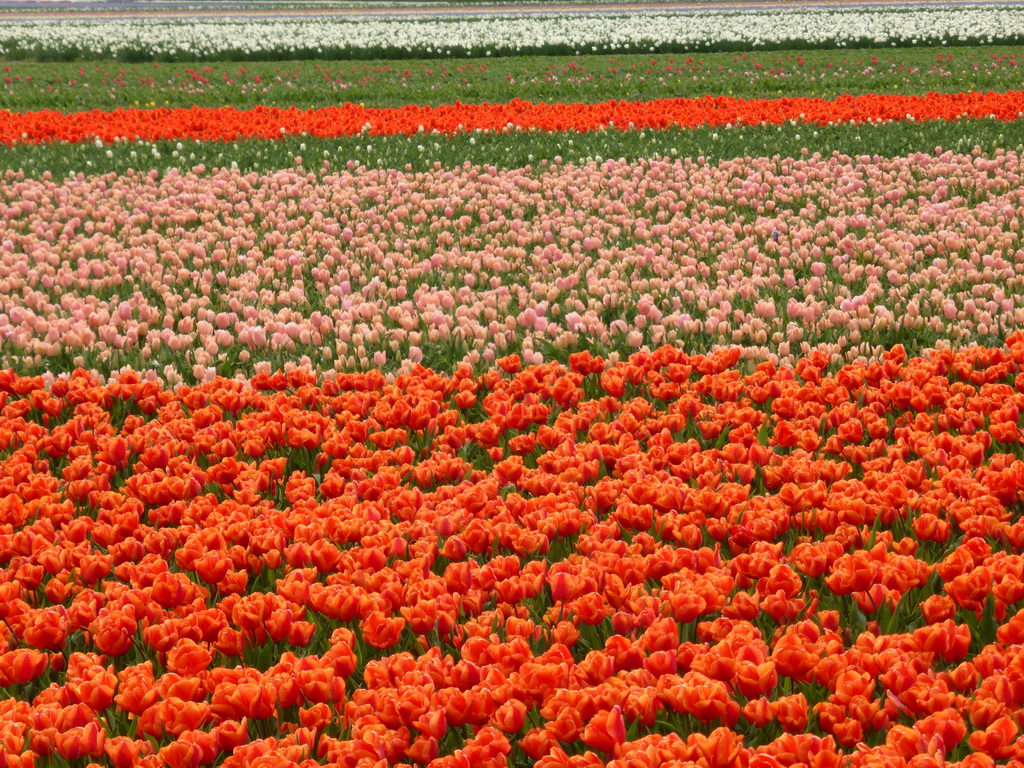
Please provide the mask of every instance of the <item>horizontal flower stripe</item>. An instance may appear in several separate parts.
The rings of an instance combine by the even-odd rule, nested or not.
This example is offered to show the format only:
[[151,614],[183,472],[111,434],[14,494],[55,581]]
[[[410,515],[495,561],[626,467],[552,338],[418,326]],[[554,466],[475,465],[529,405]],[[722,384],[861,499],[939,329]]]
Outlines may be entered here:
[[527,763],[538,768],[954,768],[1021,768],[1024,752],[1021,670],[1024,663],[1024,525],[1018,510],[1024,483],[1024,333],[999,345],[911,357],[898,345],[871,362],[835,369],[824,354],[807,354],[790,367],[744,367],[737,349],[690,356],[668,346],[615,363],[582,352],[563,365],[524,366],[519,356],[503,357],[482,374],[439,375],[423,368],[390,380],[380,371],[323,378],[301,370],[170,388],[125,369],[105,384],[81,370],[63,378],[0,373],[0,737],[5,768],[94,765],[98,768],[510,768]]
[[365,107],[353,104],[308,110],[259,107],[249,110],[219,108],[95,110],[69,114],[48,110],[21,113],[0,112],[0,140],[7,144],[62,141],[175,140],[230,141],[249,138],[271,138],[302,133],[317,137],[350,136],[365,130],[371,135],[413,134],[419,131],[449,134],[461,131],[514,129],[552,131],[588,131],[611,127],[645,129],[735,124],[778,124],[793,120],[820,125],[839,122],[955,120],[962,117],[1019,120],[1024,109],[1024,90],[999,93],[964,92],[951,94],[842,96],[834,100],[816,98],[742,99],[723,96],[641,102],[611,101],[594,104],[546,104],[517,100],[502,104],[455,104],[436,107],[410,105],[395,109]]
[[[516,3],[463,6],[449,6],[443,3],[419,5],[352,7],[265,7],[247,8],[241,14],[237,8],[169,7],[155,9],[150,6],[118,8],[114,10],[92,8],[12,10],[4,18],[13,21],[105,19],[166,18],[206,19],[335,17],[350,18],[468,18],[501,16],[549,16],[557,14],[618,15],[649,12],[661,14],[682,13],[732,12],[808,8],[825,10],[886,8],[892,5],[891,0],[744,0],[738,2],[707,0],[673,2],[657,1],[647,3],[625,2],[599,2],[564,4],[543,3],[531,6]],[[945,0],[904,0],[900,4],[901,9],[908,12],[914,9],[951,5],[962,7],[1005,6],[1004,0],[962,0],[953,4]]]
[[[129,365],[154,369],[170,384],[315,362],[316,369],[410,371],[416,363],[451,372],[464,364],[479,370],[505,354],[521,353],[526,364],[566,359],[581,349],[616,358],[667,343],[695,352],[726,343],[742,346],[744,363],[793,363],[813,349],[838,362],[865,359],[898,341],[916,352],[946,344],[992,343],[1024,328],[1024,279],[1014,267],[1024,246],[1015,211],[1024,210],[1021,152],[1004,150],[990,157],[950,152],[898,156],[756,157],[712,162],[671,158],[539,165],[506,169],[452,160],[469,141],[461,137],[449,161],[417,171],[320,165],[311,139],[306,159],[295,165],[298,140],[252,143],[279,148],[272,172],[200,168],[156,176],[138,172],[0,179],[0,285],[10,286],[0,313],[0,366],[25,374],[88,368],[98,373]],[[79,158],[106,152],[82,145],[8,149],[8,155],[60,152]],[[491,151],[529,136],[495,135],[475,146]],[[344,162],[357,140],[321,140],[340,148],[333,159]],[[373,144],[416,143],[420,138],[391,137]],[[140,150],[136,161],[161,161]]]
[[361,19],[330,15],[275,17],[260,15],[217,17],[197,13],[186,19],[144,15],[123,15],[112,18],[81,18],[78,24],[61,24],[44,17],[6,21],[0,40],[0,56],[11,61],[33,60],[62,61],[78,59],[84,50],[94,58],[133,61],[267,60],[294,61],[303,59],[332,60],[522,56],[526,53],[545,55],[579,55],[584,52],[618,55],[628,51],[668,53],[806,48],[845,49],[964,45],[1020,44],[1024,38],[1024,13],[1020,4],[964,5],[854,7],[850,5],[784,8],[749,5],[748,10],[640,11],[612,14],[588,12],[506,16],[490,13],[471,19],[463,6],[454,16],[428,15]]

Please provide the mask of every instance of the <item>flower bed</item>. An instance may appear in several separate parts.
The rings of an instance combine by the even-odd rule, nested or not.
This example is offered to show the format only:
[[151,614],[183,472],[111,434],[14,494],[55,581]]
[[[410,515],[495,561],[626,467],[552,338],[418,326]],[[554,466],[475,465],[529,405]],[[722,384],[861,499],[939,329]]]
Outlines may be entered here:
[[723,96],[636,102],[613,101],[594,104],[567,103],[547,104],[516,100],[502,104],[407,105],[399,108],[368,108],[354,104],[305,110],[258,106],[246,111],[235,108],[119,108],[107,113],[99,110],[64,114],[56,111],[0,112],[0,143],[166,140],[231,141],[252,138],[268,139],[300,134],[314,137],[377,136],[431,132],[450,134],[481,130],[491,131],[532,130],[554,132],[614,129],[663,129],[671,127],[725,126],[742,122],[748,125],[775,125],[796,120],[809,125],[903,121],[948,121],[984,118],[1015,122],[1024,117],[1024,91],[979,93],[932,93],[921,96],[893,94],[838,97],[832,100],[807,97],[768,99],[741,99]]
[[525,16],[488,14],[483,18],[452,16],[437,18],[337,18],[315,13],[288,19],[251,18],[235,12],[232,18],[210,18],[199,13],[186,20],[131,16],[94,20],[80,17],[68,24],[47,19],[6,21],[0,39],[0,55],[7,59],[72,60],[82,58],[115,58],[126,61],[230,59],[261,59],[265,60],[451,57],[497,55],[712,51],[781,48],[818,48],[960,44],[1020,44],[1024,37],[1024,10],[1018,5],[943,6],[937,7],[836,8],[788,8],[775,6],[745,11],[698,10],[666,14],[653,7],[620,14],[555,13]]
[[898,347],[876,362],[829,372],[825,355],[802,357],[792,369],[763,364],[747,375],[736,369],[738,351],[692,357],[667,347],[613,366],[582,353],[569,364],[525,368],[511,356],[476,378],[465,368],[449,378],[421,370],[388,384],[379,372],[339,376],[325,383],[298,372],[170,389],[128,374],[104,385],[80,373],[53,381],[0,374],[2,626],[0,734],[8,766],[101,759],[114,766],[413,765],[452,768],[536,761],[536,766],[916,766],[957,759],[964,768],[1024,757],[1016,683],[1024,630],[1024,525],[1015,514],[1024,484],[1020,421],[1024,336],[1005,345],[911,359]]
[[380,8],[161,9],[0,12],[0,344],[0,768],[1024,768],[1024,243],[1024,90],[1017,74],[1024,5],[832,6],[598,8]]
[[1024,326],[1024,287],[1011,255],[1021,248],[1019,218],[1024,199],[1018,152],[972,155],[945,153],[891,158],[812,157],[783,159],[610,161],[509,170],[480,165],[415,173],[364,168],[316,173],[300,169],[258,175],[229,171],[11,180],[0,184],[0,286],[6,293],[0,323],[3,363],[22,371],[147,368],[171,382],[314,362],[322,370],[407,370],[418,361],[449,371],[460,363],[483,366],[512,351],[528,361],[562,360],[580,349],[624,357],[636,349],[671,343],[692,351],[740,343],[746,359],[793,361],[815,348],[837,361],[865,358],[900,340],[915,350],[1001,337]]

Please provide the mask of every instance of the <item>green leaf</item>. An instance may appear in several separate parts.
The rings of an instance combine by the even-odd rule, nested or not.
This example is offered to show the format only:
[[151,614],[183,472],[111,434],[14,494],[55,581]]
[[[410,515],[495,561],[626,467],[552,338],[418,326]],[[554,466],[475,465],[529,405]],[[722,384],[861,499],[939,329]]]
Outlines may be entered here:
[[865,615],[859,607],[856,601],[852,601],[850,607],[850,613],[851,629],[855,631],[854,637],[858,636],[862,633],[866,631],[867,623],[867,619]]
[[981,643],[982,647],[986,646],[995,642],[998,628],[998,623],[995,617],[995,599],[993,594],[989,591],[983,611],[983,616],[978,625],[978,636]]

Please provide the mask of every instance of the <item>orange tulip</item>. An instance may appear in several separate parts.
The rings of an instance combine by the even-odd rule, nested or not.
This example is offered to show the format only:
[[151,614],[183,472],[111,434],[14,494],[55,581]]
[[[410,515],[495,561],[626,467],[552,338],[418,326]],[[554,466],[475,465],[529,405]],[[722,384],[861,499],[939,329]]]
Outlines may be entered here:
[[724,768],[735,765],[742,747],[742,738],[727,728],[721,727],[714,730],[710,735],[696,734],[696,744],[700,753],[710,768]]
[[139,740],[133,740],[127,737],[120,736],[105,739],[104,751],[114,768],[129,768],[137,764],[142,757],[152,753],[152,746],[149,741]]
[[96,648],[101,652],[109,656],[123,656],[131,648],[134,636],[138,628],[138,623],[133,617],[121,611],[116,611],[96,618],[91,627]]
[[972,749],[984,753],[997,760],[1001,760],[1017,755],[1016,741],[1019,731],[1017,724],[1008,717],[1001,717],[990,725],[983,731],[976,731],[970,735],[969,742]]
[[7,686],[22,686],[44,674],[47,668],[47,659],[46,655],[34,649],[17,649],[0,654],[0,685]]
[[801,693],[785,697],[781,697],[773,702],[774,717],[787,732],[796,733],[802,732],[806,727],[809,714],[809,707],[805,695]]
[[100,712],[108,708],[113,702],[116,687],[118,682],[116,676],[111,671],[99,670],[88,679],[75,683],[68,682],[67,687],[72,699],[84,703],[96,712]]
[[515,699],[511,699],[497,709],[493,717],[493,721],[498,728],[504,732],[511,734],[520,732],[524,726],[527,709],[526,705],[521,701]]
[[239,717],[260,720],[270,718],[275,714],[276,708],[271,692],[258,684],[250,683],[242,683],[227,694],[226,702],[231,705]]
[[167,668],[182,675],[195,675],[208,668],[214,656],[204,647],[189,639],[185,639],[169,651],[167,655]]
[[365,641],[374,648],[387,649],[393,647],[398,643],[400,635],[406,624],[406,620],[400,617],[390,618],[378,614],[374,614],[368,618],[360,622],[360,631]]
[[772,707],[772,702],[768,699],[763,697],[756,699],[752,699],[745,704],[742,710],[743,717],[755,727],[762,728],[775,719],[775,713]]
[[583,731],[581,738],[587,745],[607,754],[612,754],[626,739],[626,729],[620,706],[616,706],[609,711],[602,711],[593,716]]
[[186,732],[199,729],[210,717],[210,705],[205,702],[184,701],[172,696],[157,706],[157,717],[164,732],[178,736]]
[[202,752],[200,748],[193,740],[185,739],[179,739],[160,749],[159,758],[169,768],[197,768],[201,764]]
[[67,621],[62,608],[60,612],[49,610],[34,611],[27,617],[27,622],[23,632],[23,639],[34,647],[41,650],[56,650],[62,648],[67,634]]
[[442,739],[447,731],[447,722],[444,710],[436,710],[432,712],[425,713],[412,725],[424,735],[438,740]]
[[405,755],[417,765],[427,765],[438,758],[439,746],[436,738],[432,736],[419,735],[405,751]]
[[758,665],[748,662],[742,662],[736,665],[735,672],[735,683],[743,695],[748,698],[754,698],[768,693],[775,687],[778,678],[774,663],[769,661]]
[[810,650],[794,635],[785,635],[775,646],[772,653],[772,658],[779,673],[787,677],[800,678],[809,672],[820,659],[818,654]]
[[82,726],[74,727],[58,733],[56,737],[56,744],[57,752],[66,760],[76,760],[83,757],[99,757],[103,752],[106,735],[98,723],[92,722]]
[[158,700],[158,692],[154,690],[152,678],[146,679],[143,675],[127,679],[123,679],[114,700],[115,704],[122,710],[134,715],[139,716],[153,705]]

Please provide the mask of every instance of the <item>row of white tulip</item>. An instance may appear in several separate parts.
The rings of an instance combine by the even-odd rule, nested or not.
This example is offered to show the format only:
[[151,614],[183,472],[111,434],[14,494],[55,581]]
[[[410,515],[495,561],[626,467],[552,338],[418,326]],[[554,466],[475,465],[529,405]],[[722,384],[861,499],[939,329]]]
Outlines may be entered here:
[[783,45],[833,46],[1014,41],[1024,39],[1024,6],[1004,6],[764,9],[736,11],[659,12],[657,8],[622,16],[591,13],[479,18],[442,17],[352,19],[335,16],[262,19],[223,17],[218,18],[162,19],[130,17],[83,20],[60,24],[42,20],[5,21],[0,31],[0,57],[62,57],[80,50],[107,56],[193,59],[222,56],[299,55],[445,54],[449,52],[495,55],[531,50],[573,50],[581,53],[668,48],[692,50],[771,47]]

